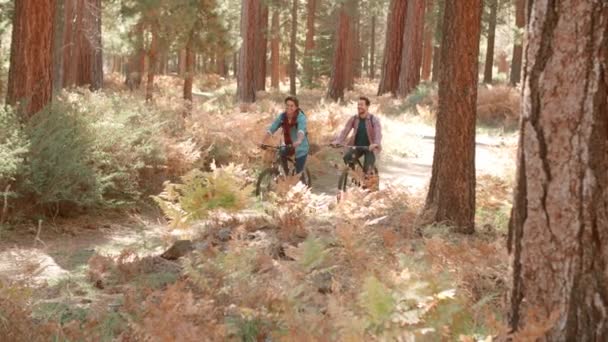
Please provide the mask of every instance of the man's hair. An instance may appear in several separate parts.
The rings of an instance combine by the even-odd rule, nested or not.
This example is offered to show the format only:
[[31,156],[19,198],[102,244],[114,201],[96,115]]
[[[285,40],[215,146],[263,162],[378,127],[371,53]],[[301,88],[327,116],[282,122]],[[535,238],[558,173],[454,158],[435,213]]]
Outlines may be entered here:
[[369,107],[371,103],[369,99],[370,98],[364,97],[366,96],[361,96],[360,98],[359,96],[359,101],[365,101],[367,107]]
[[287,96],[289,97],[285,98],[284,102],[285,104],[289,101],[293,102],[296,106],[297,107],[299,108],[299,100],[295,97],[291,96]]

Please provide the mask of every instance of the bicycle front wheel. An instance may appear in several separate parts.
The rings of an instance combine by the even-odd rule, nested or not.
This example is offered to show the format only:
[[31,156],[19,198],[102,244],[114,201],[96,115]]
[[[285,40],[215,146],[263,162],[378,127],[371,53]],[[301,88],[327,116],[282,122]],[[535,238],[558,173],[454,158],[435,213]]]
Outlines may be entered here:
[[263,200],[268,199],[268,193],[276,191],[277,179],[279,175],[279,171],[275,168],[270,168],[263,170],[259,176],[256,184],[256,188],[255,195]]

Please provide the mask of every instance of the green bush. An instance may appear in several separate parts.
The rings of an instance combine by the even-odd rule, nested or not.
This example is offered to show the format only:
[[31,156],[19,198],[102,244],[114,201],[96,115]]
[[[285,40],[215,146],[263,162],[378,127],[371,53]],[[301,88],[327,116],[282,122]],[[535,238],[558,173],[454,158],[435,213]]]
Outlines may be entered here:
[[4,191],[6,186],[15,180],[15,177],[23,171],[25,157],[29,147],[28,142],[16,116],[10,109],[4,107],[0,107],[0,192]]
[[[19,195],[28,199],[38,208],[62,208],[62,203],[87,208],[127,205],[141,199],[146,183],[144,176],[149,169],[161,169],[165,163],[164,135],[161,114],[146,107],[139,102],[125,96],[86,92],[64,94],[60,99],[30,119],[24,129],[24,135],[29,141],[29,150],[26,155],[26,168],[22,168],[19,178]],[[8,171],[17,169],[11,164],[2,164],[0,177],[4,178]],[[13,143],[9,146],[13,154],[23,149],[13,148],[24,144]],[[0,148],[4,151],[4,144]]]

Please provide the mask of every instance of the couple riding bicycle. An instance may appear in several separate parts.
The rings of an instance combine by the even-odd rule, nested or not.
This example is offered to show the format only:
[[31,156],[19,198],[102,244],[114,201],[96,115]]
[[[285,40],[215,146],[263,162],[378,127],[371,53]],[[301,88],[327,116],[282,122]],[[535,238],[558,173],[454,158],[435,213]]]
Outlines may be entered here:
[[[302,181],[310,187],[310,176],[305,168],[310,146],[307,135],[307,123],[306,116],[300,108],[298,99],[294,97],[286,97],[285,102],[286,110],[277,117],[268,129],[267,133],[260,146],[265,149],[274,148],[278,150],[281,166],[286,175],[293,174],[302,174]],[[349,118],[340,134],[329,146],[336,147],[346,147],[343,159],[346,165],[355,170],[355,164],[361,165],[365,175],[376,173],[375,164],[376,156],[381,150],[382,135],[380,122],[377,116],[369,113],[370,99],[360,96],[357,108],[359,113]],[[279,128],[282,128],[284,145],[279,147],[267,145],[268,141]],[[339,182],[339,189],[346,185],[346,177]],[[354,129],[354,134],[348,139],[347,146],[344,145],[349,135]],[[289,170],[289,161],[294,163],[293,169]],[[365,158],[362,166],[359,161],[361,157]],[[260,186],[258,181],[258,190]]]

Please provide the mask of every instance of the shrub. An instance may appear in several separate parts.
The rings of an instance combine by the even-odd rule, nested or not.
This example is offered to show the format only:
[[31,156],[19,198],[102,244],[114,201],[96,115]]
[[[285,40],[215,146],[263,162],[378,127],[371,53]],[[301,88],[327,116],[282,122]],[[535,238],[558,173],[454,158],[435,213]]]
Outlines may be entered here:
[[29,144],[16,116],[10,109],[4,107],[0,107],[0,160],[2,161],[0,164],[0,192],[4,191],[7,185],[14,181],[17,175],[23,172],[25,156],[29,148]]
[[237,211],[245,208],[253,191],[242,168],[232,164],[222,168],[215,168],[210,172],[205,172],[195,169],[182,177],[182,184],[166,183],[164,192],[157,196],[152,197],[170,220],[173,227],[177,228],[185,226],[190,223],[207,217],[209,212],[215,209],[224,209],[230,211]]

